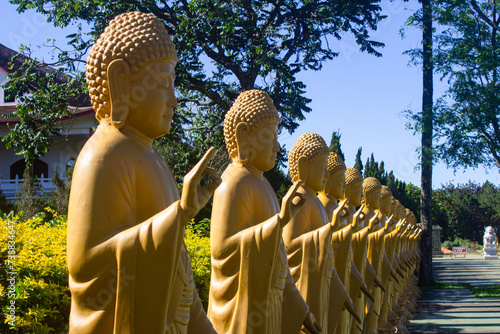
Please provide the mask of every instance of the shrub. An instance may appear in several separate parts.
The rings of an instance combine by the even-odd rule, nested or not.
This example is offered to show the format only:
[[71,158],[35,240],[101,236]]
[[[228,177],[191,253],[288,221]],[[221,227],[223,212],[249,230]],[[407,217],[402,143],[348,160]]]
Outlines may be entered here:
[[[50,222],[44,222],[45,214],[39,214],[23,222],[20,215],[11,214],[0,220],[2,227],[0,234],[0,258],[2,269],[2,275],[0,279],[1,292],[0,297],[0,308],[6,320],[0,324],[0,331],[6,334],[8,329],[14,329],[19,333],[46,333],[53,332],[60,333],[68,330],[68,318],[70,307],[70,296],[68,286],[68,273],[66,263],[66,216],[60,216],[49,208],[45,208],[55,217]],[[15,277],[16,284],[15,295],[15,322],[9,324],[8,309],[13,296],[7,279]],[[12,277],[10,263],[8,241],[12,241],[11,235],[15,242],[16,259],[13,261],[16,274]],[[15,231],[15,235],[9,234],[9,232]]]
[[[68,286],[68,272],[66,262],[66,217],[58,214],[47,206],[46,213],[37,214],[33,218],[23,221],[21,215],[9,214],[0,219],[1,228],[0,233],[0,308],[5,320],[0,325],[0,333],[9,333],[9,328],[17,333],[34,333],[38,334],[67,332],[70,307],[70,294]],[[210,282],[210,240],[189,226],[186,230],[185,241],[192,263],[194,281],[205,309],[207,305]],[[16,256],[14,270],[10,269],[8,241],[12,230],[16,232],[14,237]],[[12,293],[15,294],[15,313],[18,318],[14,321],[14,327],[9,324],[9,308]],[[9,289],[9,280],[11,271],[17,272],[15,276],[16,281],[15,292]]]
[[207,309],[210,285],[211,267],[211,262],[210,241],[209,237],[203,236],[201,231],[197,233],[190,224],[186,229],[185,242],[191,261],[194,281],[201,300],[205,309]]
[[447,240],[443,242],[441,246],[443,248],[447,248],[451,250],[451,249],[453,246],[453,242],[449,240]]

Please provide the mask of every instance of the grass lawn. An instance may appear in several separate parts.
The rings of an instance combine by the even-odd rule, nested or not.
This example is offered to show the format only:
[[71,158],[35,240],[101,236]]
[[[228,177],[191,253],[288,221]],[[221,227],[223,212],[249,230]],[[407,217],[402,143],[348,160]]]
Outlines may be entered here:
[[500,285],[490,286],[485,286],[475,287],[471,286],[468,282],[445,282],[435,281],[431,286],[425,286],[421,288],[422,290],[445,289],[469,289],[474,296],[478,297],[500,297]]

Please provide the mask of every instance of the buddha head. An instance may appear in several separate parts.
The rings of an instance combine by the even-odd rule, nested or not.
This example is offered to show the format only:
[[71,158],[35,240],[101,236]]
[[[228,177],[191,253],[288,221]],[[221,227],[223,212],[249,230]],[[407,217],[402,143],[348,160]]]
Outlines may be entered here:
[[345,174],[345,191],[344,198],[348,198],[348,202],[354,206],[359,206],[361,203],[363,195],[363,187],[362,189],[363,180],[362,176],[359,170],[355,168],[347,168]]
[[341,157],[334,152],[330,152],[328,158],[327,168],[328,172],[326,185],[325,188],[325,192],[329,195],[336,199],[340,199],[344,197],[345,189],[345,175],[346,167]]
[[275,107],[272,100],[266,92],[259,90],[249,90],[240,94],[226,115],[224,121],[224,135],[227,149],[230,157],[234,163],[251,166],[262,172],[272,169],[274,167],[277,154],[279,151],[279,145],[277,140],[278,130],[278,125],[280,120],[278,112]]
[[175,65],[177,61],[176,50],[162,22],[153,15],[139,12],[129,12],[117,16],[111,22],[95,43],[90,51],[87,59],[86,74],[90,97],[99,122],[108,124],[120,129],[126,125],[136,129],[152,139],[166,134],[169,130],[174,108],[178,105],[174,93]]
[[363,182],[363,204],[370,208],[375,210],[380,208],[381,196],[381,190],[382,188],[380,182],[377,178],[373,177],[366,177]]
[[327,172],[327,164],[329,152],[328,146],[324,140],[320,135],[313,133],[305,133],[300,136],[290,151],[288,159],[289,167],[289,172],[293,182],[300,180],[304,181],[304,184],[316,192],[323,190],[325,187]]
[[392,193],[388,186],[382,185],[381,192],[381,199],[380,210],[385,214],[387,218],[393,213],[392,208]]

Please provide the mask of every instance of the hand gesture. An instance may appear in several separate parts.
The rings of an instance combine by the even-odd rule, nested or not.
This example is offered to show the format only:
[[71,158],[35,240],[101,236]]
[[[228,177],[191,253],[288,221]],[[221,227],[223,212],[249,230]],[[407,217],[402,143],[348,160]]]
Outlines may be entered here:
[[[211,147],[202,158],[186,176],[185,174],[180,203],[182,209],[190,221],[207,202],[214,192],[216,188],[220,185],[222,181],[215,170],[212,168],[207,166],[209,162],[215,154],[215,148]],[[205,174],[209,174],[214,179],[209,185],[205,187],[200,184],[202,178]]]
[[353,216],[352,225],[356,230],[358,226],[362,226],[361,223],[362,220],[364,220],[364,216],[363,211],[365,207],[365,205],[361,205],[361,206],[358,210]]
[[[302,184],[303,186],[303,181],[299,180],[293,184],[290,188],[287,193],[282,200],[282,205],[279,217],[281,226],[282,227],[286,226],[288,223],[295,215],[305,202],[303,195],[296,192]],[[298,202],[294,203],[294,198],[298,198],[299,200]]]
[[303,324],[302,331],[308,334],[318,334],[322,332],[322,330],[321,326],[316,320],[315,316],[310,312],[308,312],[304,320]]
[[340,203],[336,209],[334,211],[332,217],[331,225],[334,227],[338,226],[339,222],[339,213],[344,209],[346,202],[347,204],[348,199],[347,198],[340,202]]
[[391,226],[392,226],[393,223],[392,220],[394,216],[395,215],[391,215],[386,221],[385,224],[385,228],[387,229]]
[[369,230],[372,230],[373,226],[379,223],[380,220],[379,219],[377,214],[375,214],[369,221],[368,227],[369,225]]

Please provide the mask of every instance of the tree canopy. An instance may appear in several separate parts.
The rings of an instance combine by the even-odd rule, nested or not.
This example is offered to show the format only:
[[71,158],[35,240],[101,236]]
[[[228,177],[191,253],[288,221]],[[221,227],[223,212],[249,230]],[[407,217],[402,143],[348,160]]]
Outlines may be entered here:
[[[500,88],[498,79],[500,48],[498,44],[500,15],[498,0],[445,0],[433,2],[433,19],[439,26],[434,36],[433,59],[436,72],[441,74],[450,84],[448,91],[438,102],[434,110],[435,138],[436,157],[441,159],[452,167],[476,167],[482,165],[500,167]],[[418,130],[422,120],[420,113],[411,113],[411,117]],[[422,54],[421,50],[416,49],[408,52],[416,62],[420,61]],[[410,23],[420,24],[422,17],[419,11],[411,18]]]
[[[164,22],[178,50],[179,62],[176,69],[179,103],[171,132],[160,142],[160,146],[169,146],[167,154],[180,159],[178,172],[182,174],[196,158],[210,145],[222,147],[222,123],[226,112],[241,91],[256,88],[263,89],[269,93],[280,113],[281,121],[280,128],[292,133],[310,110],[304,83],[296,79],[297,73],[304,70],[320,70],[324,62],[333,59],[337,54],[335,42],[347,34],[353,35],[361,50],[377,56],[381,55],[378,49],[384,45],[370,39],[370,31],[375,29],[382,18],[379,0],[333,1],[212,1],[208,0],[184,1],[151,0],[133,1],[107,1],[99,0],[77,1],[53,0],[10,0],[20,13],[31,8],[47,16],[48,21],[59,27],[66,27],[71,23],[83,21],[89,23],[91,32],[87,35],[81,33],[70,35],[78,50],[88,49],[113,17],[123,12],[137,10],[154,14]],[[66,61],[71,62],[83,60],[70,56],[66,51]]]
[[329,151],[335,153],[342,158],[342,159],[345,163],[345,157],[342,151],[340,142],[341,136],[340,130],[339,130],[332,132],[332,136],[329,147]]

